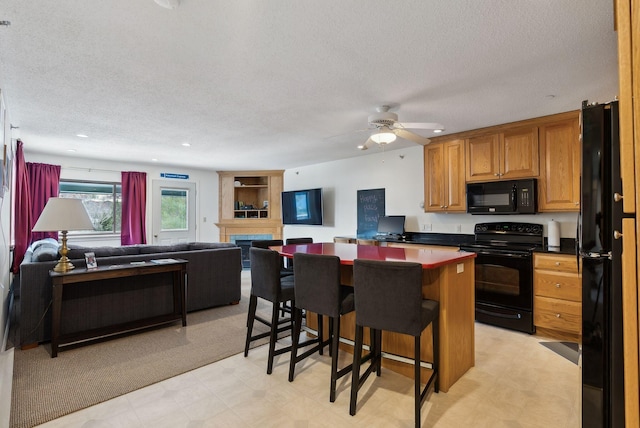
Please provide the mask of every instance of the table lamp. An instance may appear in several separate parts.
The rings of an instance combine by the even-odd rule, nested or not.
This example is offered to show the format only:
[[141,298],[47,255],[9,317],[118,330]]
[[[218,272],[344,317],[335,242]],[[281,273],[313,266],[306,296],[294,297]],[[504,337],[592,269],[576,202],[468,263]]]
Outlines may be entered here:
[[75,268],[67,257],[67,232],[73,230],[93,230],[94,227],[81,199],[51,197],[47,202],[32,231],[37,232],[48,232],[59,231],[63,234],[61,239],[62,245],[60,251],[61,257],[57,264],[53,270],[57,272],[66,272]]

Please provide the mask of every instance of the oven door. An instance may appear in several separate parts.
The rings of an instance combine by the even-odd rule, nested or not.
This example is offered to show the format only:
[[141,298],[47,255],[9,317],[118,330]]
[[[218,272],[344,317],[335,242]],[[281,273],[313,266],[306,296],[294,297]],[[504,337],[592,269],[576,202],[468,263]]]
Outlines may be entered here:
[[533,307],[533,289],[532,254],[528,252],[523,252],[503,250],[476,250],[477,256],[475,260],[475,290],[476,302],[511,308],[531,311]]

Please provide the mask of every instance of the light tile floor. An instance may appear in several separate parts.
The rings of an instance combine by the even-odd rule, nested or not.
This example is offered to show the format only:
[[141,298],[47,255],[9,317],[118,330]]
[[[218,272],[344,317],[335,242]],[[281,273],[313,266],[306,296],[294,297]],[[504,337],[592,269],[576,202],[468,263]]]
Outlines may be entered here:
[[[288,353],[277,357],[273,375],[266,375],[266,346],[251,351],[247,359],[240,354],[63,417],[39,426],[44,428],[71,427],[189,427],[278,427],[413,427],[413,384],[411,379],[383,369],[381,377],[370,377],[360,393],[356,417],[349,416],[349,397],[350,375],[339,380],[336,403],[329,403],[330,359],[328,355],[312,357],[297,365],[295,382],[288,383]],[[525,428],[552,427],[580,427],[580,371],[577,365],[539,344],[546,339],[476,323],[476,365],[445,393],[430,394],[422,409],[423,427]],[[348,364],[350,354],[341,353],[341,364]]]

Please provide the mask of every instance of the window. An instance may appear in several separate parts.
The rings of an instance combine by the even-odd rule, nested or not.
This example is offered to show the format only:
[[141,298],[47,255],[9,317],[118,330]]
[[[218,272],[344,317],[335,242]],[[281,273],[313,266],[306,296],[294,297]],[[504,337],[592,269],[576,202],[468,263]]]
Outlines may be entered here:
[[161,190],[161,231],[184,230],[188,230],[188,191],[181,189],[165,189],[167,188]]
[[60,180],[59,192],[59,196],[63,198],[74,198],[82,200],[94,226],[94,233],[120,233],[121,225],[121,214],[122,192],[120,183]]

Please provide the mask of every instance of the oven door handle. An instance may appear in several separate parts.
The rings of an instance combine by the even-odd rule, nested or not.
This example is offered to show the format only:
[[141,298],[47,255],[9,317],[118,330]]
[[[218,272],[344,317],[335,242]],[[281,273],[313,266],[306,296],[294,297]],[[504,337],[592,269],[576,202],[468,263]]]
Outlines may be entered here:
[[486,251],[477,251],[477,254],[495,256],[505,256],[517,258],[529,258],[530,254],[509,253],[498,253]]

